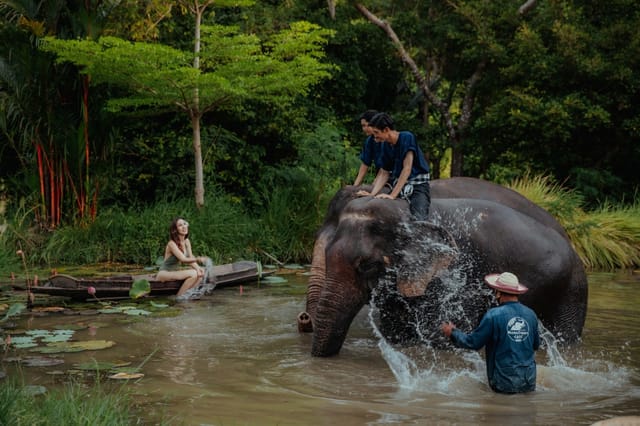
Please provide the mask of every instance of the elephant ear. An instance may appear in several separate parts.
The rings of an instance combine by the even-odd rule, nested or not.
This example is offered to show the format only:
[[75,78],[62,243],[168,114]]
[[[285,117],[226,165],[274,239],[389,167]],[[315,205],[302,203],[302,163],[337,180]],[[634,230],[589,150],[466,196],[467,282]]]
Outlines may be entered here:
[[458,256],[458,248],[451,234],[443,228],[432,223],[421,221],[416,221],[402,224],[403,229],[400,233],[405,236],[399,240],[402,246],[398,247],[399,259],[397,266],[397,286],[399,293],[405,297],[415,297],[424,295],[430,282],[448,267]]

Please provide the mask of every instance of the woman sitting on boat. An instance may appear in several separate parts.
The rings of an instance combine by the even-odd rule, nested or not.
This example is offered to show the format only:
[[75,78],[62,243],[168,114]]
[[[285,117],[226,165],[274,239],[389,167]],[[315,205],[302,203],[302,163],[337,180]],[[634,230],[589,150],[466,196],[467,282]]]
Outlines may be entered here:
[[[205,270],[198,264],[204,264],[209,259],[205,256],[193,256],[189,236],[189,224],[185,219],[178,217],[171,222],[170,229],[170,239],[166,246],[163,261],[156,276],[158,281],[184,280],[184,282],[178,291],[177,296],[179,297],[185,294],[189,290],[196,287],[205,276]],[[181,268],[182,264],[190,266],[188,268]]]

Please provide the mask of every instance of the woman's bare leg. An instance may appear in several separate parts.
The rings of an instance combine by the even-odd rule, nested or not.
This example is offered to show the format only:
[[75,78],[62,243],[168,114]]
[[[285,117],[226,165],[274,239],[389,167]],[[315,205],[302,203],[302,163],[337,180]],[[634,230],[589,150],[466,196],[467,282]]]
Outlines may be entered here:
[[188,290],[193,287],[197,284],[200,278],[197,274],[197,271],[193,269],[182,269],[184,270],[170,271],[159,271],[156,275],[156,279],[160,281],[185,280],[179,290],[177,294],[179,296],[183,294]]
[[177,294],[177,296],[179,296],[183,294],[190,289],[196,286],[200,280],[202,278],[197,275],[197,271],[193,270],[192,271],[193,273],[191,277],[187,278],[182,285]]

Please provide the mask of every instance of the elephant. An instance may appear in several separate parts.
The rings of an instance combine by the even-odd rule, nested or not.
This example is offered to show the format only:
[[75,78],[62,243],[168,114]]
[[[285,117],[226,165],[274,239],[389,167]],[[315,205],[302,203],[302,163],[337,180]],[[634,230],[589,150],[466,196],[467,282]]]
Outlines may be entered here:
[[443,320],[452,320],[462,329],[472,329],[494,301],[491,291],[483,283],[484,276],[490,273],[510,271],[531,288],[519,299],[535,311],[544,326],[562,342],[571,343],[580,338],[586,315],[588,291],[586,273],[564,230],[551,215],[516,192],[495,184],[471,177],[431,181],[432,196],[428,221],[412,221],[406,201],[356,196],[357,188],[347,187],[339,191],[330,203],[325,220],[317,234],[307,292],[306,310],[298,315],[298,327],[301,332],[313,332],[311,354],[315,356],[331,356],[339,354],[353,319],[367,303],[375,308],[381,334],[392,343],[407,344],[426,343],[441,346],[447,345],[438,328]]

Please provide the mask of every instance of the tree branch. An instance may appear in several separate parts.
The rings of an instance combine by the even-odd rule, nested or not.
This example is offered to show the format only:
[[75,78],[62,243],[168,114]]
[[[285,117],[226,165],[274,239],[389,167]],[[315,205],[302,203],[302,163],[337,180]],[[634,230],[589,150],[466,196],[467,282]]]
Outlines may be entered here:
[[519,7],[518,12],[520,15],[524,15],[527,13],[536,6],[537,2],[537,0],[527,0],[526,2]]
[[486,65],[486,61],[481,61],[477,66],[472,76],[467,81],[464,99],[463,100],[461,110],[461,115],[458,121],[458,130],[462,133],[470,123],[471,119],[472,111],[475,100],[475,87],[480,80],[481,80],[482,74]]
[[414,60],[406,50],[393,29],[387,22],[380,19],[363,5],[357,2],[355,6],[360,12],[364,16],[372,23],[384,30],[396,48],[402,60],[409,68],[415,79],[417,84],[421,89],[429,101],[441,111],[448,111],[448,105],[444,102],[431,91],[427,82]]
[[328,7],[330,16],[332,19],[335,19],[336,5],[336,1],[334,0],[327,0]]

